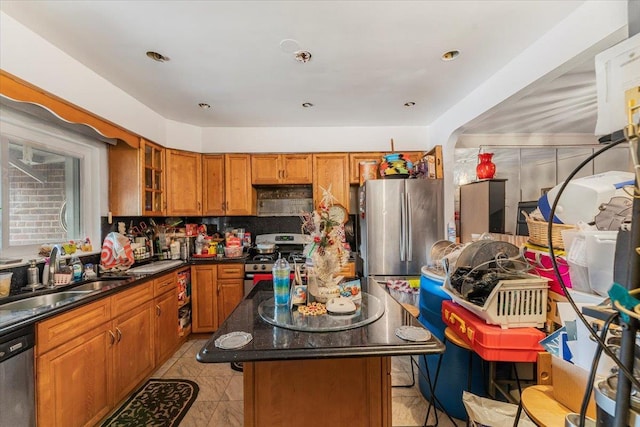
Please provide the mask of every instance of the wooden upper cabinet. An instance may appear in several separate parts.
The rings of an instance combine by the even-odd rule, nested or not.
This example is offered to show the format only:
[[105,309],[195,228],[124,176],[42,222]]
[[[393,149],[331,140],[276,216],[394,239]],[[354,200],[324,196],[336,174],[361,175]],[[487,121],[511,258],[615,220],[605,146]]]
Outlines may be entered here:
[[225,200],[225,156],[221,154],[219,155],[203,155],[202,160],[203,210],[202,215],[212,215],[216,216],[225,214],[224,204]]
[[360,180],[360,162],[367,161],[376,161],[377,163],[376,168],[378,168],[382,160],[384,153],[380,152],[361,152],[357,153],[349,153],[349,180],[350,184],[359,184]]
[[325,154],[313,154],[313,196],[314,206],[318,207],[323,195],[323,189],[330,190],[335,199],[334,203],[342,204],[347,210],[349,207],[349,157],[347,153],[329,153]]
[[141,138],[139,148],[134,148],[122,142],[108,148],[109,172],[109,209],[115,216],[136,216],[140,215],[155,216],[162,216],[166,213],[165,174],[165,154],[163,148]]
[[313,170],[312,154],[284,154],[280,156],[283,170],[283,176],[282,183],[287,184],[311,184],[313,179],[312,169]]
[[[149,216],[158,216],[166,214],[166,189],[165,158],[165,149],[158,145],[152,143],[141,138],[139,151],[141,158],[142,190],[143,194],[142,207],[142,214]],[[117,170],[121,169],[119,164]]]
[[256,194],[251,182],[251,156],[248,154],[225,154],[225,199],[224,206],[226,215],[235,216],[255,215],[256,211]]
[[252,184],[257,185],[290,184],[312,184],[312,155],[308,154],[259,154],[257,155],[252,155]]
[[252,184],[256,185],[267,184],[276,184],[280,183],[281,172],[280,161],[280,155],[276,154],[260,154],[260,155],[251,155],[251,164]]
[[198,216],[202,214],[202,155],[198,153],[169,149],[166,153],[167,175],[167,215],[192,216]]

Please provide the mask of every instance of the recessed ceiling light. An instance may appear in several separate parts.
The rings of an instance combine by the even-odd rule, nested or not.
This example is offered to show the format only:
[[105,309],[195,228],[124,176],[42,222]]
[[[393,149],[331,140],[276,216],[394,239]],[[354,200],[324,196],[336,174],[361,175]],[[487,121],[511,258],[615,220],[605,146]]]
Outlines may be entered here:
[[209,104],[205,103],[199,103],[198,106],[203,109],[205,109],[205,110],[210,108],[211,106]]
[[147,51],[146,54],[148,57],[158,62],[166,62],[170,60],[169,58],[157,52],[151,51]]
[[408,102],[404,103],[404,106],[407,107],[411,107],[415,106],[415,102],[409,101],[411,102]]
[[307,102],[306,102],[302,104],[302,107],[307,108],[313,107],[314,105],[314,104]]
[[295,60],[301,63],[306,63],[311,59],[312,55],[310,52],[304,50],[301,50],[294,52],[294,56]]
[[459,50],[452,50],[444,53],[442,55],[441,59],[444,61],[450,61],[455,59],[459,56],[460,52]]

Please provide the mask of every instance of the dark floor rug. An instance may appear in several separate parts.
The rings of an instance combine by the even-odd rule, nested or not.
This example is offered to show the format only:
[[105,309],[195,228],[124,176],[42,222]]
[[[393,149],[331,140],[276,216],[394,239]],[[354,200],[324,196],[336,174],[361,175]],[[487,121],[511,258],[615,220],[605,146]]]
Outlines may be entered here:
[[199,389],[198,385],[193,381],[181,379],[150,379],[111,415],[101,426],[106,427],[124,427],[143,426],[166,427],[178,426],[196,399]]

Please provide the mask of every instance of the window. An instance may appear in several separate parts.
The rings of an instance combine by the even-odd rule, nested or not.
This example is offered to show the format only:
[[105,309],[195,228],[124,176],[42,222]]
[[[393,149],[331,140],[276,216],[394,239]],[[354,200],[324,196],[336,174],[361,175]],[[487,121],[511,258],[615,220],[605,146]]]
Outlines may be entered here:
[[0,248],[2,256],[35,256],[41,245],[90,238],[95,248],[99,248],[99,222],[101,195],[107,193],[100,188],[101,171],[106,171],[106,149],[103,143],[45,121],[0,105],[0,165],[2,169],[2,179],[0,183],[0,195],[2,202],[0,221],[1,244]]

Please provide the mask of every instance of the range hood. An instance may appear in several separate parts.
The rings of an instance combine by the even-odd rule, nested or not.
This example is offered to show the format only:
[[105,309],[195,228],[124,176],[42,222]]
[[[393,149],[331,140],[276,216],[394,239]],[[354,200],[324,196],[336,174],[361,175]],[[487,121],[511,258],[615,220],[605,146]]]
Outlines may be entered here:
[[309,212],[313,211],[313,194],[311,185],[297,185],[293,186],[269,186],[257,187],[257,216],[261,217],[276,216],[298,216],[305,212]]

